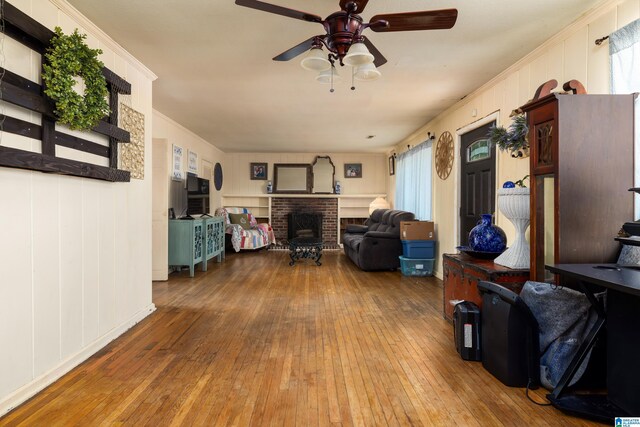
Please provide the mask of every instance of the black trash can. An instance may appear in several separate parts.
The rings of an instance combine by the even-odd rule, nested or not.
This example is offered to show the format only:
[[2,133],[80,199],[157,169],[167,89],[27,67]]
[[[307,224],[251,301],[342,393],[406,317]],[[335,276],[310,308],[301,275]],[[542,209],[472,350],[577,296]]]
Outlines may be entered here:
[[481,341],[483,366],[498,379],[508,386],[537,388],[539,384],[540,372],[540,364],[539,333],[538,324],[528,307],[520,297],[512,291],[497,284],[489,282],[479,282],[478,288],[482,296],[482,310],[481,319],[482,337]]

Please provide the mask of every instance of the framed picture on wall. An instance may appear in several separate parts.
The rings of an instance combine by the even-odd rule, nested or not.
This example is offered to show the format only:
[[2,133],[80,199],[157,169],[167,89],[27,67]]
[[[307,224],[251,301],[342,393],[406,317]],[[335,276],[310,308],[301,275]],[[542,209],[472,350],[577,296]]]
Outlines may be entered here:
[[184,175],[182,169],[183,148],[177,145],[173,144],[173,153],[172,172],[172,176],[173,180],[179,181],[183,179]]
[[189,150],[188,153],[188,171],[197,175],[198,173],[198,157],[197,153]]
[[392,154],[388,159],[389,163],[389,175],[395,175],[395,158]]
[[267,180],[268,174],[268,163],[250,163],[250,180]]
[[362,178],[362,164],[360,163],[348,163],[344,165],[344,174],[345,178]]

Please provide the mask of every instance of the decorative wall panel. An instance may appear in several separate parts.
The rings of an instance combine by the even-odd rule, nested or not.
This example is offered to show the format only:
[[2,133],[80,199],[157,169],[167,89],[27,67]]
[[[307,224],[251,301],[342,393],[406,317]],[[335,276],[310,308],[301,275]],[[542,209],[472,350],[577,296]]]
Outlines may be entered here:
[[120,126],[130,133],[130,143],[121,146],[121,168],[130,172],[131,178],[140,179],[144,179],[144,163],[145,147],[144,143],[145,133],[145,118],[143,114],[121,103],[120,106]]

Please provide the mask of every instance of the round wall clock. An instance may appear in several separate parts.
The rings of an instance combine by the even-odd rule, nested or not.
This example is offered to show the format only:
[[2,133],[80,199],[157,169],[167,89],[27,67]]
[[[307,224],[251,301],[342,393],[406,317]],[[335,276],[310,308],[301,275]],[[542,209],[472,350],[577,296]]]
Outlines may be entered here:
[[454,145],[453,138],[450,132],[445,131],[440,137],[437,143],[435,157],[436,170],[439,177],[443,180],[447,179],[452,169],[454,157]]
[[223,183],[223,174],[222,167],[220,163],[216,163],[214,167],[214,185],[216,190],[219,191],[221,190]]

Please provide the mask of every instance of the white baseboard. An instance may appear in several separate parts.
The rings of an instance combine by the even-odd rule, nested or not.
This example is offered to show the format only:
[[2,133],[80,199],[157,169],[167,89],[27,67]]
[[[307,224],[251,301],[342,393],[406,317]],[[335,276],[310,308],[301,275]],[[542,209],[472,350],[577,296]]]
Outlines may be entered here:
[[0,399],[0,417],[9,412],[32,397],[57,380],[90,357],[111,342],[156,310],[155,304],[151,304],[141,310],[129,319],[97,339],[76,353],[68,357],[53,368],[7,396]]
[[169,269],[165,268],[161,269],[155,270],[152,270],[152,281],[167,281],[168,279]]

